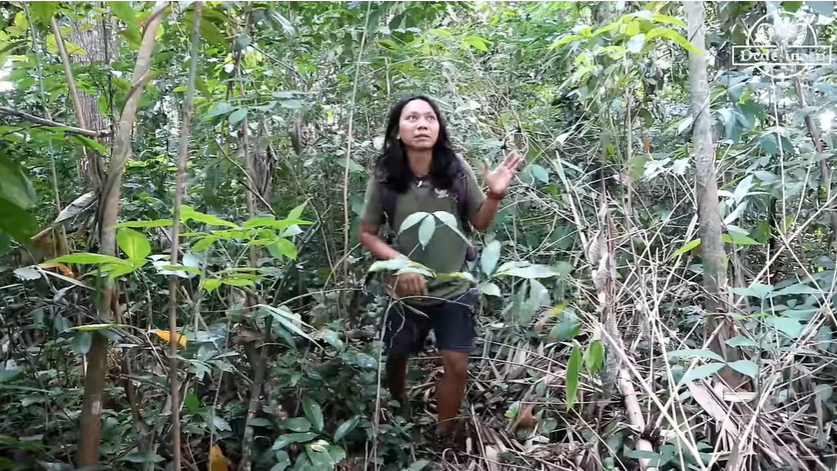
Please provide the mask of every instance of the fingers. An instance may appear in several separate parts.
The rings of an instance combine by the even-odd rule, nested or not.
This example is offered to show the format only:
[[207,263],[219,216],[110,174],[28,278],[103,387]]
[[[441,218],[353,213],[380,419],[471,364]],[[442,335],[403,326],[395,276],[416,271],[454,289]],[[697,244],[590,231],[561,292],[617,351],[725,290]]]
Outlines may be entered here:
[[502,165],[512,171],[516,171],[517,168],[522,161],[522,157],[515,153],[513,153],[508,155]]

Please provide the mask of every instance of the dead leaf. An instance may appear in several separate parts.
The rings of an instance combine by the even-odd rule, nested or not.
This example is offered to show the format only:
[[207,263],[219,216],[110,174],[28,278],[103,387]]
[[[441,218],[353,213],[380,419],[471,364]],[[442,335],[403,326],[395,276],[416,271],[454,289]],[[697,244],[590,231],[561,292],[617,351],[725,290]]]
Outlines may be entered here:
[[45,269],[54,268],[58,270],[61,274],[70,278],[75,278],[73,272],[70,268],[65,265],[61,263],[49,262],[45,262],[38,265],[40,268]]
[[220,448],[216,442],[211,448],[209,455],[209,460],[208,471],[228,471],[228,466],[227,461]]
[[[170,331],[160,330],[156,330],[152,332],[157,335],[161,339],[167,342],[171,342]],[[185,336],[181,334],[177,334],[177,341],[178,345],[184,348],[188,347],[187,346],[187,340]]]

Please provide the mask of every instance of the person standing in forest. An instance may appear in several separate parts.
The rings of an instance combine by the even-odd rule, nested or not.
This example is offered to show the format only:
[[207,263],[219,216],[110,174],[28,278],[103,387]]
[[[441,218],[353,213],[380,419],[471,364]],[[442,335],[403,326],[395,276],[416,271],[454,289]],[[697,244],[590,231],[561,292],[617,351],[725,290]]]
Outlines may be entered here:
[[[521,161],[519,156],[511,153],[499,167],[483,176],[487,192],[478,183],[474,172],[464,159],[453,151],[445,122],[437,105],[426,96],[411,96],[397,103],[389,113],[383,150],[367,186],[360,224],[360,243],[379,259],[387,260],[405,256],[440,273],[461,272],[477,253],[467,240],[439,221],[429,243],[423,247],[419,240],[419,222],[398,235],[392,247],[379,236],[379,230],[384,223],[396,234],[406,218],[417,212],[433,213],[443,211],[455,216],[461,234],[468,234],[472,228],[482,232],[490,226]],[[405,407],[407,399],[405,392],[409,356],[419,353],[430,330],[434,331],[438,350],[442,358],[444,374],[437,388],[438,437],[449,438],[465,392],[469,354],[473,350],[476,334],[474,310],[480,293],[465,279],[428,280],[416,273],[401,273],[391,280],[390,292],[393,300],[384,317],[384,342],[387,356],[386,383],[393,397]]]

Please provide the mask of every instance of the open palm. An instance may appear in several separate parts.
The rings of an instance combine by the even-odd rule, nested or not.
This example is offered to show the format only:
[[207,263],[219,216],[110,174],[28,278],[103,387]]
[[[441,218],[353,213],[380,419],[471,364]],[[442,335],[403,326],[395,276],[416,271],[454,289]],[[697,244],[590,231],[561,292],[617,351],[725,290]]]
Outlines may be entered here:
[[486,184],[490,192],[499,195],[504,195],[516,173],[518,167],[522,160],[522,157],[513,153],[508,155],[502,163],[495,169],[487,173],[485,177]]

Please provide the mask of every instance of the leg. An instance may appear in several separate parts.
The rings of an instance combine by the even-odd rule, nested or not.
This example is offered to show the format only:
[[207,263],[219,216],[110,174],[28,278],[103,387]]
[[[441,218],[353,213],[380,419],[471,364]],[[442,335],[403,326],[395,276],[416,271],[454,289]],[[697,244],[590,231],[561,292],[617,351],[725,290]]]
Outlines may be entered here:
[[407,373],[408,355],[390,353],[387,355],[386,372],[386,386],[389,390],[392,397],[397,400],[403,405],[406,403],[406,393],[405,395]]
[[429,319],[421,317],[397,301],[393,301],[386,313],[384,319],[384,344],[387,356],[386,373],[386,386],[390,392],[391,396],[404,406],[406,402],[406,391],[407,365],[409,356],[419,352],[429,331]]
[[454,428],[456,419],[465,391],[469,356],[468,352],[444,350],[440,352],[443,360],[444,376],[437,386],[437,407],[439,423],[437,429],[437,435],[450,435]]
[[443,361],[444,375],[437,387],[437,406],[439,423],[437,429],[437,435],[448,435],[454,430],[455,422],[466,389],[469,354],[473,349],[476,334],[473,308],[478,298],[478,292],[470,291],[453,301],[449,301],[430,313],[436,335],[437,345]]

